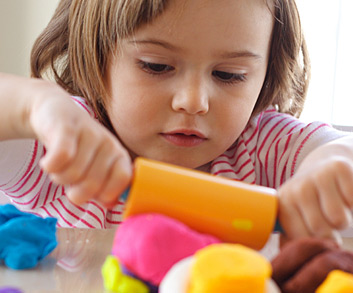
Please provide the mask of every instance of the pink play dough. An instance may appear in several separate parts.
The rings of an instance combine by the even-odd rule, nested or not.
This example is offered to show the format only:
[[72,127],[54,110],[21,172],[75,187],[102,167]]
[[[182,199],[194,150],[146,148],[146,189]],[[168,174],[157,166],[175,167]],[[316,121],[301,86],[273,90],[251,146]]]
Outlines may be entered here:
[[201,234],[191,229],[184,224],[176,220],[160,214],[142,214],[127,218],[118,229],[113,243],[112,254],[116,256],[125,267],[140,278],[155,285],[159,285],[164,276],[171,267],[180,260],[192,255],[198,250],[208,245],[221,242],[216,238],[209,235]]

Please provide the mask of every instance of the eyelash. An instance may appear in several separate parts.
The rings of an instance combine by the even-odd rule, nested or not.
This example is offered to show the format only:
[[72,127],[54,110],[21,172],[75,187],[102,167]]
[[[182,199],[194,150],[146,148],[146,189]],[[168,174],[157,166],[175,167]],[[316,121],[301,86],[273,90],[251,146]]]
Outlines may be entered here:
[[[150,74],[155,75],[159,75],[167,73],[175,69],[174,68],[174,67],[168,65],[157,63],[146,62],[142,61],[138,61],[138,64],[141,68],[143,70]],[[154,66],[164,67],[164,69],[160,71],[151,69]]]
[[[161,75],[169,72],[174,70],[174,67],[165,64],[146,62],[139,60],[138,63],[142,70],[152,75]],[[215,70],[216,71],[212,71],[212,76],[216,78],[217,80],[218,81],[224,84],[233,84],[241,82],[246,81],[246,74],[231,73],[223,71]],[[226,79],[222,78],[216,75],[223,75],[223,77],[227,77]],[[156,69],[158,68],[153,69],[153,66],[156,67],[158,66],[160,70]]]
[[[214,76],[219,81],[225,84],[235,84],[237,83],[246,81],[246,76],[245,74],[231,73],[223,71],[218,71],[216,70],[212,72],[212,76]],[[225,75],[230,78],[224,79],[225,78],[220,78],[215,75],[220,74],[221,74]]]

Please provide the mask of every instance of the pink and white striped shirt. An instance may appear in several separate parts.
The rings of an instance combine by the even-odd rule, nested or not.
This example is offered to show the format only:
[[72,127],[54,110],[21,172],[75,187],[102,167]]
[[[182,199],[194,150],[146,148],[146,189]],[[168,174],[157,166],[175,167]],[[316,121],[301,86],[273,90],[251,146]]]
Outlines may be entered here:
[[[236,142],[223,154],[218,157],[212,162],[210,172],[213,174],[260,185],[277,188],[285,181],[294,174],[301,161],[312,150],[320,145],[343,136],[344,134],[323,123],[317,122],[305,124],[289,115],[279,113],[272,108],[261,113],[250,121]],[[57,217],[59,227],[96,228],[114,228],[121,222],[121,216],[124,206],[124,202],[119,202],[112,210],[108,210],[94,200],[88,202],[81,206],[73,205],[65,195],[65,186],[61,186],[51,182],[48,176],[40,169],[38,162],[45,153],[45,149],[40,142],[33,140],[13,140],[0,142],[0,190],[7,195],[18,208],[45,217]],[[73,97],[76,103],[95,117],[94,114],[83,98]]]

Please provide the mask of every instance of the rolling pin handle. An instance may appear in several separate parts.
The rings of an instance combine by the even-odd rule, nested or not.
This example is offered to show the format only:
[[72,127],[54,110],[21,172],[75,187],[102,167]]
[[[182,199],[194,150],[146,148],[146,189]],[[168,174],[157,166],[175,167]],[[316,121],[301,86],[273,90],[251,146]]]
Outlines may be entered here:
[[124,201],[125,203],[127,200],[130,189],[130,187],[128,187],[122,194],[120,197],[120,199]]
[[274,232],[278,232],[282,233],[284,232],[283,228],[282,228],[278,218],[277,218],[275,223]]

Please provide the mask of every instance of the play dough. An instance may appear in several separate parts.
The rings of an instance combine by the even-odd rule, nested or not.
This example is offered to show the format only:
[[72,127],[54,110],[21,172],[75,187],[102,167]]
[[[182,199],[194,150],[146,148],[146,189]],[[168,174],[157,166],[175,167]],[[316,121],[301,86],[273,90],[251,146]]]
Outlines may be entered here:
[[193,254],[198,250],[208,245],[221,242],[216,238],[209,235],[201,234],[191,229],[182,223],[176,220],[160,214],[142,214],[127,218],[118,229],[113,244],[112,253],[127,270],[142,280],[158,286],[161,281],[167,272],[176,262]]
[[344,271],[349,273],[353,273],[353,253],[349,251],[344,250],[337,245],[334,241],[326,239],[319,239],[310,237],[291,241],[283,247],[277,257],[272,261],[273,273],[272,277],[284,293],[310,292],[314,292],[320,285],[331,271],[336,270]]
[[35,267],[37,263],[50,253],[57,246],[56,235],[56,224],[57,220],[53,218],[41,218],[35,215],[20,211],[14,206],[10,204],[0,206],[0,260],[3,260],[6,266],[13,269],[27,269]]
[[232,293],[243,292],[262,293],[266,292],[266,282],[271,276],[272,269],[270,264],[267,259],[255,251],[239,244],[215,244],[207,247],[197,252],[194,256],[194,262],[191,268],[188,293]]
[[320,285],[316,292],[317,293],[349,293],[353,292],[353,275],[339,270],[332,270],[328,275],[324,282]]
[[108,256],[102,268],[102,273],[104,281],[104,287],[112,292],[127,293],[149,293],[148,287],[142,282],[130,276],[125,275],[122,271],[119,263],[117,259],[112,256]]

